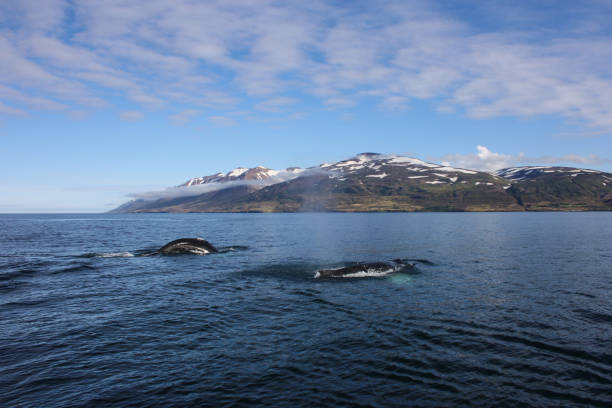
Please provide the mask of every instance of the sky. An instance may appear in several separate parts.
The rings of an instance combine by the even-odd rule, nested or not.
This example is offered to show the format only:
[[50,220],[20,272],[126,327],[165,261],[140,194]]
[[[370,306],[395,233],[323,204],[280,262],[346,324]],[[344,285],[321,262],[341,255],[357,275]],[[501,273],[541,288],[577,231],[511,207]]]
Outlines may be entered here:
[[478,1],[474,0],[358,1],[180,0],[2,0],[0,10],[0,212],[97,212],[110,210],[137,194],[180,184],[191,178],[257,165],[278,169],[294,166],[306,167],[344,159],[361,152],[405,154],[429,161],[482,170],[533,164],[574,166],[612,172],[612,2],[607,0]]

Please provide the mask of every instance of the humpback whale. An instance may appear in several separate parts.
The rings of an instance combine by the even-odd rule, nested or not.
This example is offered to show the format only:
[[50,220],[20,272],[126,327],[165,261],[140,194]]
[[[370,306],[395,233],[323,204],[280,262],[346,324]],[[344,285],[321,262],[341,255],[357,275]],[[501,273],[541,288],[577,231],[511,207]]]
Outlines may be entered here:
[[195,254],[202,255],[210,253],[215,253],[220,252],[215,247],[206,240],[201,238],[181,238],[170,242],[165,245],[158,250],[158,253],[165,254]]
[[316,272],[314,276],[315,279],[324,278],[342,278],[365,277],[383,276],[393,272],[397,272],[401,270],[414,268],[415,264],[405,262],[400,259],[396,259],[389,262],[382,262],[360,263],[344,267],[333,269],[323,269]]

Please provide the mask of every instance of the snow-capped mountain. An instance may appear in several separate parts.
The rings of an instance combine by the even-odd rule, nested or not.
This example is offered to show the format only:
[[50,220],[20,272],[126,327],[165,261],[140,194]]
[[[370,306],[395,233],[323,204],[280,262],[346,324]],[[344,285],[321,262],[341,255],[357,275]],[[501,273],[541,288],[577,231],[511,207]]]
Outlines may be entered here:
[[228,172],[190,179],[179,186],[162,191],[143,194],[141,199],[131,201],[118,208],[115,212],[234,212],[355,211],[514,211],[537,210],[612,210],[612,174],[593,170],[559,167],[534,166],[507,168],[491,173],[436,164],[405,156],[370,153],[362,153],[348,159],[307,168],[290,168],[283,170],[275,170],[260,166],[253,168],[237,168]]
[[182,184],[178,187],[189,187],[199,185],[214,183],[225,183],[240,180],[263,181],[269,181],[269,184],[287,180],[298,176],[304,169],[294,167],[283,170],[275,170],[260,166],[253,168],[249,168],[239,167],[226,173],[219,173],[212,175],[194,178],[193,178]]
[[402,177],[408,180],[418,180],[427,184],[450,184],[458,182],[463,182],[472,177],[466,177],[485,173],[426,162],[415,158],[398,155],[389,155],[374,153],[362,153],[352,158],[335,163],[324,163],[318,167],[331,173],[331,177],[343,182],[347,176],[356,175],[365,177],[382,179],[388,177]]
[[505,178],[512,181],[518,181],[534,179],[538,177],[547,175],[556,176],[577,177],[581,175],[598,175],[602,178],[602,182],[606,183],[612,180],[608,177],[609,173],[602,172],[597,170],[581,169],[566,167],[542,166],[524,166],[520,167],[514,167],[501,169],[494,172],[492,174]]

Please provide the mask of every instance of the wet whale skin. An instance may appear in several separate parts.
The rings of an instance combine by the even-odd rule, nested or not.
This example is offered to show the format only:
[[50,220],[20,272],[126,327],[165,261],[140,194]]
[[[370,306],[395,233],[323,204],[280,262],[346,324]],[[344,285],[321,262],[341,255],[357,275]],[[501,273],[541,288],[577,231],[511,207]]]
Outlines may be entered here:
[[315,278],[330,278],[349,277],[358,273],[375,274],[380,273],[380,274],[396,272],[402,269],[414,267],[414,264],[405,263],[400,261],[394,261],[390,262],[382,262],[360,263],[341,268],[331,269],[323,269],[316,272]]
[[216,253],[218,251],[211,243],[204,239],[200,238],[182,238],[169,242],[157,251],[162,254],[184,254],[182,253],[201,254]]

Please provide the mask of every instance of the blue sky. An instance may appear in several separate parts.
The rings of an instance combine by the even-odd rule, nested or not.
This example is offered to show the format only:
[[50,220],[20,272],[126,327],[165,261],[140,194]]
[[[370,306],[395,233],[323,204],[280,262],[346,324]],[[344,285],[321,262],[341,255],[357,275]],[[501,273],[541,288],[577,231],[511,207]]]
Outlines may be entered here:
[[346,158],[362,151],[411,154],[422,159],[485,170],[524,164],[568,165],[612,171],[612,3],[603,0],[581,1],[330,1],[286,2],[258,0],[189,1],[4,0],[0,5],[0,201],[0,212],[106,211],[128,200],[128,195],[179,184],[188,179],[244,166],[303,167]]

